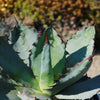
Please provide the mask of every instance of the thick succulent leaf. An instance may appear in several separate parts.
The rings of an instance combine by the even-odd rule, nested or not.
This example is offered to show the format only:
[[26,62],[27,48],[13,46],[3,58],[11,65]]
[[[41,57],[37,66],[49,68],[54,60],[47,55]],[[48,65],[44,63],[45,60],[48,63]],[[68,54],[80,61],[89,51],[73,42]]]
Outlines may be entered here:
[[[87,71],[90,66],[91,62],[92,55],[94,43],[93,38],[94,38],[95,30],[94,32],[94,27],[91,27],[85,30],[79,31],[77,35],[73,36],[71,40],[70,39],[67,45],[67,48],[66,49],[69,54],[67,57],[67,67],[73,67],[73,69],[68,73],[67,74],[69,75],[67,75],[63,78],[59,80],[57,84],[51,89],[52,91],[51,93],[55,94],[60,91],[66,87],[67,87],[79,80]],[[59,91],[56,91],[57,90]]]
[[42,95],[40,91],[37,91],[33,89],[33,88],[21,87],[17,87],[17,96],[22,100],[52,100],[51,97],[47,96],[48,95],[43,95],[43,92]]
[[41,68],[41,60],[42,52],[45,40],[46,36],[45,38],[45,32],[39,39],[37,44],[34,44],[34,48],[32,50],[31,60],[32,66],[31,67],[34,73],[34,75],[38,81],[39,83],[40,78],[40,74],[41,70],[40,72]]
[[50,45],[51,60],[52,67],[54,71],[55,80],[57,80],[59,78],[60,74],[62,74],[64,70],[65,66],[66,58],[65,59],[66,53],[66,52],[64,48],[65,48],[64,42],[63,44],[61,40],[61,39],[58,35],[58,33],[52,28],[48,28],[50,29],[47,29],[46,33],[48,34],[48,38]]
[[20,26],[18,25],[16,25],[11,33],[9,37],[10,44],[15,44],[18,39],[20,35]]
[[[6,75],[4,77],[4,73],[2,76],[1,74],[0,72],[0,100],[21,100],[22,97],[22,100],[27,100],[29,99],[25,99],[22,94],[20,99],[19,96],[19,91],[25,93],[23,94],[27,93],[29,94],[33,94],[37,93],[37,91],[31,88],[26,88],[28,87],[21,86],[14,81],[15,80],[9,79],[8,78]],[[30,97],[29,100],[31,100]]]
[[66,51],[70,54],[68,55],[67,56],[67,64],[66,62],[67,65],[67,69],[69,67],[73,67],[76,63],[80,62],[85,59],[91,56],[93,51],[94,44],[94,40],[92,39],[94,39],[95,31],[94,27],[90,27],[86,29],[81,31],[78,31],[76,35],[73,36],[71,40],[68,41],[66,48]]
[[11,34],[11,35],[10,39],[12,44],[13,44],[13,47],[16,52],[20,52],[19,53],[20,58],[24,60],[24,64],[25,63],[29,66],[30,65],[29,58],[28,60],[30,53],[29,51],[33,48],[33,43],[35,43],[37,41],[38,35],[34,30],[29,28],[26,26],[20,24],[19,26],[19,24],[17,25],[16,26]]
[[44,95],[28,95],[24,93],[21,94],[20,92],[18,95],[19,98],[20,96],[21,100],[53,100],[49,97]]
[[98,91],[100,91],[100,75],[96,76],[95,78],[87,80],[88,81],[81,82],[73,85],[69,87],[64,89],[63,91],[56,95],[56,98],[61,100],[62,99],[82,99],[82,100],[86,99],[90,99],[93,95],[97,94]]
[[[66,51],[64,49],[64,44],[61,43],[61,39],[58,37],[57,33],[54,29],[50,28],[48,29],[44,32],[42,36],[39,40],[37,44],[35,44],[34,48],[32,50],[32,54],[31,58],[32,64],[32,69],[36,78],[37,78],[38,82],[40,82],[40,81],[42,77],[39,77],[43,75],[42,74],[41,72],[43,72],[42,70],[44,69],[42,69],[44,66],[45,71],[48,71],[44,73],[46,73],[50,72],[51,74],[51,70],[50,66],[52,66],[54,73],[55,80],[57,80],[62,72],[64,71],[65,63],[65,59],[66,59],[65,57],[66,53],[65,55]],[[47,46],[44,46],[46,42],[49,42],[50,47],[50,51],[49,52],[47,51],[50,56],[50,58],[48,58],[48,61],[50,61],[51,65],[46,65],[47,62],[43,63],[41,59],[43,59],[43,53],[41,52],[44,52],[44,56],[46,56],[46,51],[42,51],[46,49],[42,49],[45,48],[47,48]],[[44,84],[42,83],[43,84],[39,83],[42,84],[40,85],[48,84],[48,81],[46,84],[44,80]],[[51,76],[53,75],[53,71],[51,75]],[[52,81],[52,77],[51,78],[51,83]],[[41,86],[41,87],[45,88],[42,86]],[[50,68],[49,70],[47,69]],[[50,78],[49,74],[48,75]],[[46,67],[47,66],[49,67]],[[46,86],[45,87],[46,89]]]
[[54,83],[53,68],[52,70],[51,62],[50,49],[50,45],[47,43],[44,47],[43,49],[41,61],[41,68],[40,72],[41,70],[40,75],[40,82],[39,82],[41,90],[46,89]]
[[0,72],[0,100],[21,100],[16,96],[18,95],[14,92],[15,90],[16,85],[15,82],[14,83],[11,79],[7,79],[9,78],[3,76],[3,74],[2,76]]
[[30,97],[23,94],[19,94],[18,97],[22,100],[36,100],[36,98],[35,97],[31,97],[30,95]]
[[54,78],[53,80],[54,75],[53,77],[53,72],[51,64],[50,48],[49,44],[45,44],[47,45],[43,44],[45,43],[46,36],[45,32],[42,37],[41,37],[36,45],[32,50],[32,54],[31,58],[32,62],[32,69],[37,80],[38,80],[39,84],[41,90],[45,89],[51,85],[53,84]]
[[[12,92],[16,92],[15,93],[17,96],[18,97],[22,100],[39,100],[34,98],[36,97],[37,99],[37,94],[40,94],[41,92],[36,90],[32,88],[25,87],[21,86],[17,86],[15,91]],[[46,97],[45,95],[44,97]]]
[[87,59],[87,60],[84,61],[76,65],[68,74],[69,75],[67,75],[59,80],[57,84],[56,82],[56,85],[51,87],[50,89],[46,90],[46,92],[49,92],[47,93],[53,95],[57,93],[66,87],[70,86],[71,85],[77,81],[82,78],[82,77],[86,72],[90,66],[91,62],[91,61]]
[[33,79],[33,75],[31,71],[23,62],[19,57],[15,51],[13,50],[12,46],[7,43],[7,41],[6,41],[2,38],[0,38],[0,64],[3,69],[3,71],[7,72],[10,76],[12,78],[19,82],[20,82],[25,85],[32,86],[34,81]]

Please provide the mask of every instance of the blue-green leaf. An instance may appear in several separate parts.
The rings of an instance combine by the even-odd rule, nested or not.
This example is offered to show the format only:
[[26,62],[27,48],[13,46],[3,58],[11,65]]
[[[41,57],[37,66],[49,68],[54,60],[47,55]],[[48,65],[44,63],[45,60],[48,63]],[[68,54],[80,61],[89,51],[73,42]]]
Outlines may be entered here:
[[[64,68],[65,68],[65,61],[66,61],[65,55],[66,56],[66,52],[64,48],[64,44],[61,42],[61,39],[58,37],[57,32],[53,29],[52,28],[47,29],[46,31],[43,33],[43,35],[40,37],[40,39],[39,39],[38,43],[35,44],[34,48],[32,49],[32,56],[31,56],[31,61],[32,61],[32,69],[36,78],[38,80],[38,82],[41,82],[39,83],[40,85],[48,84],[48,82],[43,84],[43,83],[41,84],[42,80],[46,80],[44,78],[42,79],[42,77],[44,77],[44,75],[42,75],[43,74],[42,72],[43,72],[43,66],[46,74],[50,72],[51,73],[51,68],[53,68],[53,71],[51,75],[52,77],[51,77],[51,83],[50,84],[53,83],[53,76],[52,76],[54,72],[54,76],[56,81],[60,77],[60,75],[64,71]],[[46,41],[47,42],[47,41],[49,42],[49,48],[50,50],[47,51],[47,54],[49,54],[50,57],[48,58],[48,61],[50,61],[51,65],[46,65],[46,63],[45,64],[43,60],[40,59],[43,59],[43,55],[46,57],[46,52],[42,51],[45,50],[45,49],[42,48],[47,48],[48,46],[44,46]],[[42,89],[42,87],[44,88],[43,86],[40,86],[40,88]],[[47,86],[45,86],[45,90],[47,88]],[[46,68],[46,66],[49,66]],[[42,52],[44,52],[44,54]],[[49,67],[50,69],[48,69]],[[51,68],[50,67],[51,66]],[[48,75],[48,76],[50,76]],[[43,76],[41,77],[41,76]],[[50,79],[48,78],[48,79]],[[46,82],[44,81],[44,82]],[[58,50],[59,49],[59,50]],[[45,60],[46,61],[46,60]],[[43,62],[42,62],[43,61]],[[49,64],[49,63],[48,64]],[[43,65],[42,64],[43,64]],[[46,72],[47,71],[47,72]],[[47,75],[46,75],[47,76]],[[41,80],[42,79],[42,80]],[[50,82],[50,81],[49,81]]]
[[10,79],[9,80],[6,76],[4,77],[0,72],[0,100],[21,100],[17,97],[17,93],[15,93],[16,84]]
[[[14,81],[15,80],[9,79],[8,79],[7,75],[0,73],[0,100],[21,100],[22,99],[23,100],[28,100],[28,99],[26,99],[25,99],[23,95],[21,95],[21,98],[19,98],[19,94],[20,92],[23,93],[25,93],[23,94],[28,98],[27,95],[25,95],[26,94],[28,94],[29,96],[29,94],[33,95],[33,93],[35,97],[35,94],[39,91],[34,90],[34,88],[30,88],[28,87],[22,86]],[[32,99],[30,97],[29,100]]]
[[57,80],[59,78],[60,74],[62,74],[64,70],[65,66],[66,58],[65,59],[66,53],[66,52],[64,48],[65,48],[64,42],[63,44],[61,40],[61,39],[58,35],[58,33],[52,28],[48,28],[50,29],[46,29],[48,30],[46,31],[48,35],[48,39],[50,44],[50,48],[51,60],[52,67],[54,71],[55,80]]
[[56,82],[56,85],[51,87],[51,88],[46,91],[47,92],[49,93],[47,94],[52,94],[53,95],[64,89],[64,88],[69,86],[76,82],[80,79],[82,78],[82,77],[86,72],[90,66],[91,65],[91,61],[89,61],[88,59],[76,65],[68,74],[69,75],[67,75],[59,80],[57,84]]
[[11,34],[10,40],[13,45],[14,50],[17,52],[19,52],[19,56],[22,60],[23,58],[24,63],[28,65],[29,66],[30,65],[29,61],[28,57],[29,59],[30,52],[29,52],[33,47],[33,43],[35,43],[37,41],[38,35],[34,30],[29,28],[26,26],[20,24],[19,26],[19,24],[17,25],[16,26]]
[[64,76],[66,77],[61,78],[56,84],[49,89],[47,91],[49,95],[50,93],[54,95],[55,94],[57,93],[66,87],[70,86],[71,85],[77,81],[86,73],[90,66],[92,61],[91,62],[92,58],[92,55],[94,43],[94,40],[93,39],[95,34],[94,27],[91,27],[85,30],[80,31],[75,35],[73,36],[71,40],[69,40],[67,45],[66,49],[69,54],[69,55],[66,56],[67,60],[67,67],[72,67],[74,68],[69,71],[71,72],[69,72]]
[[20,82],[25,85],[28,85],[29,87],[33,85],[34,81],[33,80],[33,76],[32,72],[23,62],[19,57],[15,51],[13,50],[12,46],[7,43],[7,41],[5,41],[1,36],[0,41],[0,64],[3,69],[3,71],[7,72],[10,76],[12,78],[19,82]]
[[40,76],[40,82],[39,82],[41,90],[46,89],[54,83],[53,68],[52,70],[51,62],[50,49],[50,45],[47,43],[44,47],[43,49],[41,61],[41,65]]
[[67,68],[69,67],[73,67],[76,63],[78,63],[91,56],[93,52],[94,46],[94,40],[93,40],[95,35],[95,31],[94,27],[90,27],[88,28],[77,32],[77,34],[73,36],[71,40],[68,41],[66,48],[66,51],[70,54],[66,56],[67,60],[67,64],[66,62]]
[[53,84],[54,79],[52,78],[54,77],[53,74],[51,63],[50,49],[49,44],[46,44],[45,46],[46,33],[43,34],[43,35],[39,40],[37,44],[35,44],[35,46],[32,50],[32,54],[31,58],[32,64],[32,69],[37,80],[39,84],[41,90],[42,92],[44,88],[45,89],[49,87],[49,86]]
[[37,42],[32,50],[31,60],[32,66],[31,67],[33,71],[34,75],[39,83],[40,77],[41,64],[41,60],[42,52],[45,40],[46,36],[45,38],[45,33],[39,38],[38,42]]

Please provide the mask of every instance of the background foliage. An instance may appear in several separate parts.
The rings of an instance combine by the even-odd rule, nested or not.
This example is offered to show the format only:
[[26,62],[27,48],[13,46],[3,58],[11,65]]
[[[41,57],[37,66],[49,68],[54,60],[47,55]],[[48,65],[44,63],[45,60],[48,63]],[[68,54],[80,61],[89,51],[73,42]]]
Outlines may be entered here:
[[98,5],[97,7],[92,0],[49,0],[48,2],[45,0],[0,0],[0,17],[2,17],[2,15],[7,14],[12,14],[12,13],[17,15],[18,16],[22,19],[23,19],[27,16],[31,16],[31,20],[32,18],[35,22],[39,21],[43,23],[44,24],[49,24],[53,21],[55,20],[68,19],[73,16],[80,18],[81,18],[81,20],[84,18],[90,18],[94,20],[98,19],[100,16],[100,12],[98,7],[97,9]]
[[14,13],[20,17],[22,19],[24,19],[26,15],[31,16],[31,17],[35,22],[39,21],[46,25],[50,24],[52,21],[56,20],[67,19],[65,18],[69,19],[72,16],[80,17],[80,18],[84,17],[88,17],[86,15],[87,11],[86,9],[88,8],[88,4],[82,0],[49,0],[48,2],[45,0],[0,0],[0,4],[1,4],[0,8],[0,12],[1,16],[3,14],[9,14]]
[[[28,25],[29,24],[36,26],[38,29],[38,31],[40,31],[47,27],[52,25],[57,29],[59,29],[59,32],[57,33],[61,33],[64,35],[65,39],[65,41],[67,41],[71,35],[75,33],[77,30],[75,29],[78,29],[83,26],[88,26],[94,24],[95,21],[96,25],[96,29],[97,31],[96,44],[98,45],[100,41],[100,33],[99,35],[100,29],[100,8],[97,7],[99,7],[96,3],[97,0],[62,0],[48,0],[50,1],[42,0],[0,0],[0,18],[4,18],[4,16],[13,14],[18,17],[24,22]],[[66,33],[68,37],[68,38],[65,37]],[[69,31],[70,30],[72,31]]]

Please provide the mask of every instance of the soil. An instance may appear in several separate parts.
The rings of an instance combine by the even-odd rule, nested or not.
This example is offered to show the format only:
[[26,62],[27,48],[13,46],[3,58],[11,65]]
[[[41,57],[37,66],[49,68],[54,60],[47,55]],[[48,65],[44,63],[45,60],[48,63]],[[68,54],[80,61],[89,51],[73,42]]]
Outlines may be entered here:
[[100,53],[96,53],[98,54],[95,54],[94,58],[93,56],[93,61],[91,66],[87,73],[87,76],[92,78],[100,74]]

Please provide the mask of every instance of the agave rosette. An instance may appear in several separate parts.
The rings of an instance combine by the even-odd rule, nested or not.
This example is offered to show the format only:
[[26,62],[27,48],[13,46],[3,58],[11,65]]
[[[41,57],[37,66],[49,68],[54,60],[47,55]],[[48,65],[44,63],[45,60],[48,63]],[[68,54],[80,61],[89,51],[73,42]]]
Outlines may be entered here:
[[[58,93],[65,88],[68,87],[76,82],[83,77],[84,74],[86,73],[90,66],[92,61],[92,56],[94,45],[94,40],[95,31],[94,27],[90,27],[84,30],[80,31],[75,35],[68,41],[67,45],[63,43],[57,32],[52,28],[48,28],[48,29],[44,31],[43,35],[39,38],[38,39],[38,34],[33,30],[23,25],[20,24],[16,25],[12,33],[11,32],[10,40],[11,44],[9,44],[7,40],[4,40],[4,37],[0,37],[0,64],[3,70],[2,71],[7,73],[7,74],[12,80],[16,80],[12,83],[14,84],[14,89],[8,90],[11,92],[7,92],[6,96],[11,98],[11,94],[13,99],[16,94],[16,100],[18,99],[17,96],[24,100],[32,100],[36,97],[44,100],[48,98],[49,99],[53,97],[55,94],[58,99],[61,97],[59,95],[57,96]],[[71,70],[69,72],[68,68],[69,69]]]

